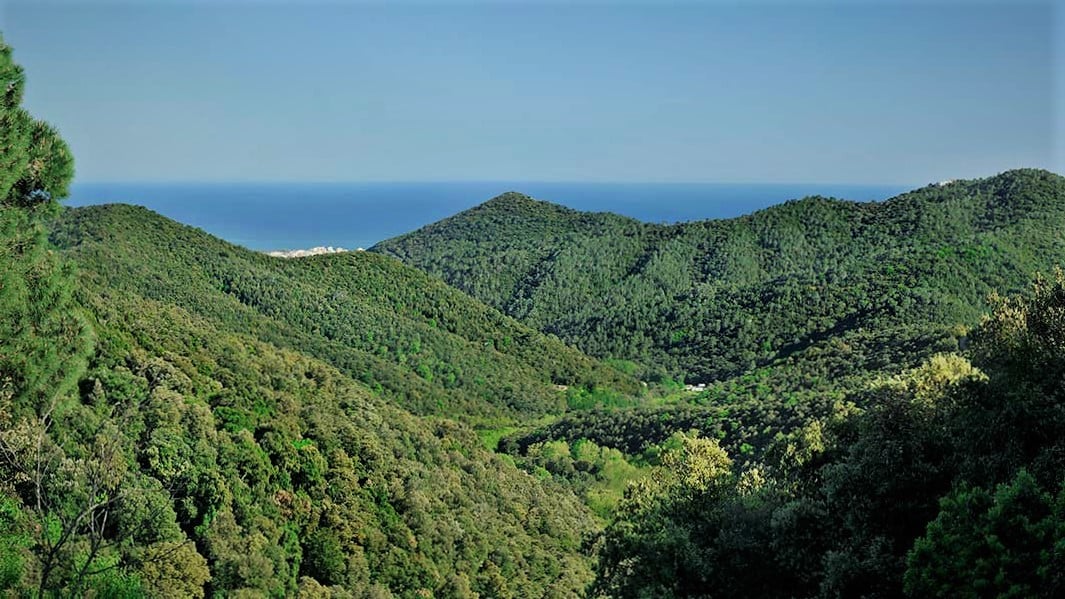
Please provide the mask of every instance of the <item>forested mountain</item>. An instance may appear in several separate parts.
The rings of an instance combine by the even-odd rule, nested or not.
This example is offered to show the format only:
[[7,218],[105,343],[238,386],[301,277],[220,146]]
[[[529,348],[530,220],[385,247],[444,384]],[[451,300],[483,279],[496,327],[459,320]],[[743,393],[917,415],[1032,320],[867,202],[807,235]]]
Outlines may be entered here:
[[224,331],[243,334],[324,360],[414,413],[492,419],[535,416],[564,409],[565,399],[558,386],[603,387],[635,393],[635,380],[513,320],[413,268],[375,254],[360,252],[318,256],[294,261],[266,256],[230,244],[137,206],[111,205],[66,210],[53,225],[52,239],[76,263],[87,286],[173,305],[205,318]]
[[857,203],[818,197],[793,201],[740,218],[665,225],[648,224],[608,214],[585,214],[513,193],[372,248],[429,272],[531,326],[556,335],[595,356],[634,360],[644,376],[683,376],[690,382],[721,380],[784,360],[814,361],[806,370],[835,378],[861,372],[913,366],[976,323],[990,291],[1009,292],[1023,290],[1034,271],[1047,271],[1065,255],[1065,178],[1044,171],[1018,170],[985,179],[928,186],[881,203]]

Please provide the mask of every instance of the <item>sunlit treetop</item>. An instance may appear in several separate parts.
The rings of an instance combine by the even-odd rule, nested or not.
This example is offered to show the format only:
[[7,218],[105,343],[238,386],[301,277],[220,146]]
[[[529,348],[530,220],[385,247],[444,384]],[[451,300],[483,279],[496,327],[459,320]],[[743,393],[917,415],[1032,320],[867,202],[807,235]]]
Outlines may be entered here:
[[35,119],[21,107],[25,83],[24,71],[13,61],[11,48],[0,39],[0,130],[0,206],[34,206],[67,197],[69,184],[74,174],[73,157],[68,147],[51,125]]

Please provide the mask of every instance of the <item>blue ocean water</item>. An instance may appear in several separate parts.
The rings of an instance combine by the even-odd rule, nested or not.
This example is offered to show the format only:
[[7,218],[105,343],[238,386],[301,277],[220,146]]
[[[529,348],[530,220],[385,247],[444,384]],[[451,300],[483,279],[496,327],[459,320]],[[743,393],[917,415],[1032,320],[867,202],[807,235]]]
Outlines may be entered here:
[[454,183],[299,183],[259,184],[237,183],[75,183],[67,205],[78,206],[106,203],[125,203],[145,206],[168,217],[254,250],[296,249],[331,245],[351,249],[370,246],[472,207],[506,191],[516,191],[583,211],[609,211],[657,224],[738,216],[795,198],[819,195],[862,201],[880,201],[912,188],[898,185],[780,184],[714,184],[487,182]]

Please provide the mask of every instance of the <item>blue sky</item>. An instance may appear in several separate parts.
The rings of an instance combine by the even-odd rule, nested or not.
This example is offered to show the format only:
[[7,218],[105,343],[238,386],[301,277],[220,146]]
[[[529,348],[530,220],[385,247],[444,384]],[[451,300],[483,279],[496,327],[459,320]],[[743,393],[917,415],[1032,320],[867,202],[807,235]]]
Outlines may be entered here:
[[1050,2],[850,3],[559,3],[512,2],[480,3],[139,2],[119,3],[0,0],[0,28],[28,73],[27,105],[35,114],[56,124],[74,149],[80,181],[304,181],[440,181],[447,180],[923,183],[950,178],[982,176],[1022,165],[1064,171],[1062,53],[1065,17]]

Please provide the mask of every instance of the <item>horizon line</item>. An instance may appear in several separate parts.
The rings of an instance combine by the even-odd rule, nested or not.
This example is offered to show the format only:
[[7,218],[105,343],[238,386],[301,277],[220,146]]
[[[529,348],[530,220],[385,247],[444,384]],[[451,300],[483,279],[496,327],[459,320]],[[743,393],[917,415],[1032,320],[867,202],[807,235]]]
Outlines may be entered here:
[[[586,185],[754,185],[777,186],[797,185],[812,186],[821,185],[874,186],[891,187],[922,185],[910,182],[863,182],[841,181],[778,181],[702,180],[668,181],[646,180],[613,180],[483,179],[461,179],[449,180],[417,179],[327,180],[305,179],[279,180],[173,179],[144,180],[130,179],[101,179],[99,180],[73,181],[71,186],[86,185],[245,185],[403,185],[462,185],[483,184]],[[925,185],[937,183],[939,181],[928,181]]]

